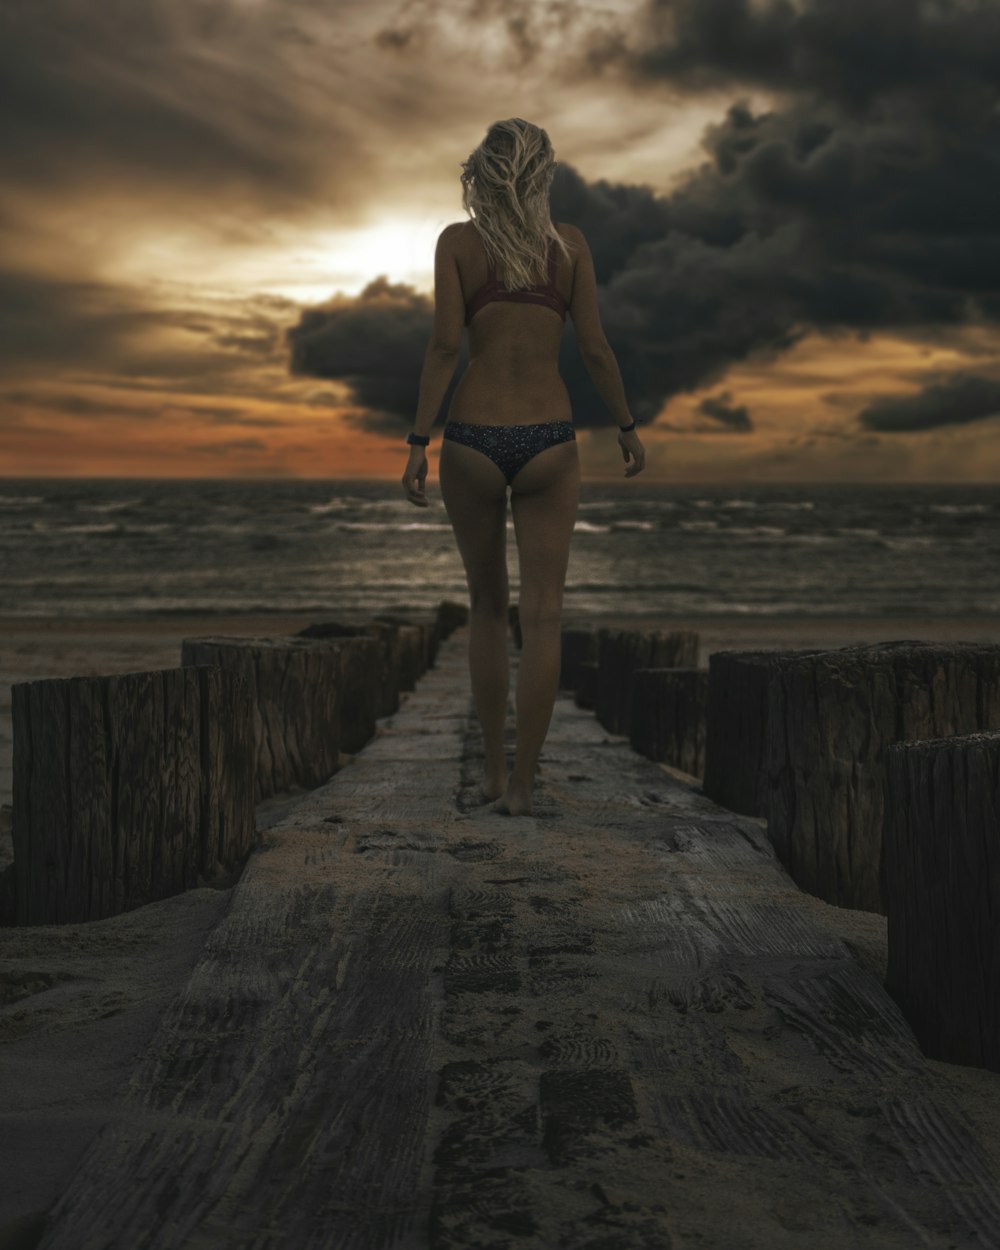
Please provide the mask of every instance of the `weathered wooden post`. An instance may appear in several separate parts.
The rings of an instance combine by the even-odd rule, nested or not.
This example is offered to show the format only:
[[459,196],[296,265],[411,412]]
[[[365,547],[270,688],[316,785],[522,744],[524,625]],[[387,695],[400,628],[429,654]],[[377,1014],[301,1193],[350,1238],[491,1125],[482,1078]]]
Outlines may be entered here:
[[593,629],[563,627],[561,633],[561,662],[559,686],[561,690],[575,691],[579,682],[579,670],[582,663],[596,663],[598,656],[598,644],[597,631]]
[[707,670],[691,667],[635,668],[631,675],[630,719],[629,736],[633,749],[651,759],[669,764],[699,778],[703,770],[705,734],[705,696],[708,675]]
[[[371,638],[378,642],[380,650],[373,668],[366,674],[362,665],[353,665],[349,662],[352,652],[348,648],[345,677],[347,685],[361,681],[370,682],[374,689],[374,718],[390,715],[398,709],[403,680],[411,680],[415,652],[413,631],[407,626],[407,633],[401,635],[401,626],[382,621],[368,620],[364,622],[320,621],[303,628],[294,637],[318,639],[338,639]],[[367,726],[361,717],[361,723],[340,743],[345,751],[357,751],[374,731],[369,728],[366,737],[360,738]],[[351,696],[345,695],[345,701],[356,707],[358,692],[355,688]],[[361,706],[366,702],[362,694]]]
[[425,669],[434,665],[440,643],[456,629],[467,624],[469,611],[468,606],[451,600],[440,600],[436,608],[431,609],[404,604],[391,606],[375,616],[376,621],[420,626],[424,635],[426,660]]
[[597,662],[580,662],[574,696],[576,706],[588,710],[594,710],[596,706],[598,687],[598,676],[599,666]]
[[925,1053],[936,1060],[1000,1070],[1000,743],[1000,732],[986,732],[927,740],[901,741],[888,746],[883,886],[888,924],[888,959],[886,987],[898,1003]]
[[373,618],[375,622],[393,625],[397,630],[397,640],[400,651],[400,690],[413,692],[417,682],[429,666],[432,642],[432,624],[427,621],[416,621],[410,616],[397,613],[379,613]]
[[457,629],[466,626],[468,622],[469,610],[468,605],[450,600],[440,600],[437,611],[439,635],[442,640],[446,638]]
[[598,666],[596,716],[601,725],[611,733],[628,734],[630,722],[631,673],[635,668],[698,667],[698,632],[686,630],[654,630],[644,631],[603,628],[598,632]]
[[359,750],[373,735],[381,647],[375,637],[363,636],[324,640],[292,636],[275,638],[219,637],[185,639],[182,644],[183,664],[211,663],[243,673],[253,693],[257,764],[254,803],[296,785],[309,788],[323,782],[338,770],[340,750]]
[[706,729],[704,760],[703,792],[709,798],[735,812],[756,816],[763,815],[766,799],[764,780],[764,761],[766,738],[767,693],[771,667],[777,654],[815,655],[819,649],[804,649],[791,652],[720,650],[709,654],[705,713]]
[[254,761],[252,692],[242,674],[198,666],[105,676],[60,678],[17,683],[12,686],[13,752],[13,835],[17,923],[42,924],[88,921],[120,913],[189,888],[240,861],[254,839]]
[[880,912],[886,911],[880,881],[885,798],[885,751],[893,741],[950,736],[1000,728],[1000,645],[972,643],[935,643],[905,640],[852,646],[806,655],[776,653],[768,679],[764,778],[768,835],[780,859],[800,887],[838,906]]
[[17,908],[16,872],[14,863],[10,862],[0,873],[0,927],[16,924]]

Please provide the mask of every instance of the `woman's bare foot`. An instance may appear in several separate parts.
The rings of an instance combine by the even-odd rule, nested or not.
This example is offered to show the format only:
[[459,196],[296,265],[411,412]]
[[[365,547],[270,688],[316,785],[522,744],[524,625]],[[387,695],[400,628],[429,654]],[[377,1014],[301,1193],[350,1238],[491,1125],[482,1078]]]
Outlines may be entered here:
[[493,811],[504,814],[517,815],[530,814],[532,795],[531,790],[510,781],[502,794],[493,805]]
[[484,802],[490,802],[500,797],[506,789],[508,781],[508,774],[505,769],[501,774],[488,774],[481,785],[481,792]]

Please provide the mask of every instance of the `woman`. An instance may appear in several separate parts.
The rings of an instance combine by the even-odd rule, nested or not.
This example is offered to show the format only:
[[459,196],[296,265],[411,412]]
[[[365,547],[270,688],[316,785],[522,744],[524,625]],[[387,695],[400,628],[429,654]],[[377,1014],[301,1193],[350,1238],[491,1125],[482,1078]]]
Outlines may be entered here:
[[[548,197],[556,160],[546,131],[517,118],[495,123],[463,166],[463,205],[473,220],[446,226],[436,245],[434,326],[422,373],[411,449],[402,484],[411,503],[427,507],[425,445],[457,362],[463,325],[470,327],[470,362],[451,400],[439,458],[440,489],[466,571],[470,597],[469,660],[472,691],[485,746],[484,796],[500,813],[530,813],[536,766],[551,718],[559,682],[563,588],[579,498],[580,468],[568,392],[558,372],[558,352],[568,309],[588,371],[617,421],[627,478],[644,469],[645,453],[628,410],[617,362],[601,327],[592,257],[582,233],[573,225],[551,222]],[[520,588],[518,607],[522,641],[516,692],[516,756],[509,776],[503,742],[508,696],[508,584],[506,532],[508,486],[519,560]]]

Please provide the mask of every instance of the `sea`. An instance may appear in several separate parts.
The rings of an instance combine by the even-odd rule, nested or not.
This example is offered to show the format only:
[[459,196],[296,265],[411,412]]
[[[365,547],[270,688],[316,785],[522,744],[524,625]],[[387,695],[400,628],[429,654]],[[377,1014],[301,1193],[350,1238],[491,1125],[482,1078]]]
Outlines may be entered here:
[[[397,481],[253,479],[0,479],[0,615],[8,617],[137,618],[177,614],[352,613],[466,600],[465,576],[448,518],[433,481],[428,485],[431,507],[419,510],[406,500]],[[583,483],[566,582],[563,619],[627,616],[650,618],[904,617],[986,617],[1000,615],[1000,486],[991,484],[660,484],[635,481]],[[518,595],[516,536],[509,510],[507,557],[513,601]]]

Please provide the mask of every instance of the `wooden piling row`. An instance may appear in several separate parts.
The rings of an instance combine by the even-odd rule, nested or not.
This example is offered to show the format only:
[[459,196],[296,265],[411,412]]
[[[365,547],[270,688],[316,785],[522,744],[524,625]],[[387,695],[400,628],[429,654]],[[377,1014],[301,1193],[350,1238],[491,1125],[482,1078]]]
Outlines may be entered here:
[[705,734],[705,696],[708,674],[703,668],[675,667],[634,669],[631,676],[629,740],[634,750],[651,759],[665,763],[698,777],[703,774]]
[[253,780],[252,689],[241,673],[197,665],[150,672],[20,682],[12,686],[13,752],[13,812],[15,915],[5,919],[23,924],[48,924],[94,920],[129,910],[193,886],[238,862],[249,849],[254,833]]
[[352,627],[322,621],[295,636],[274,638],[212,637],[182,640],[181,667],[157,672],[25,682],[12,686],[14,745],[13,814],[14,865],[0,883],[0,923],[67,923],[107,917],[189,888],[237,865],[253,844],[255,804],[292,786],[313,787],[337,772],[343,753],[357,752],[374,735],[376,719],[398,709],[400,690],[411,690],[435,658],[440,641],[467,618],[465,605],[443,602],[436,611],[405,614],[401,609]]
[[598,666],[596,713],[599,723],[610,732],[628,735],[631,723],[631,674],[636,668],[698,667],[698,634],[688,630],[667,631],[661,630],[640,631],[602,628],[597,632]]
[[[253,783],[253,804],[295,786],[313,787],[337,772],[340,751],[351,741],[355,751],[374,734],[377,678],[372,682],[351,680],[354,673],[378,672],[379,644],[373,637],[364,636],[323,640],[288,637],[212,637],[185,639],[182,644],[182,664],[211,664],[243,675],[251,691],[256,756]],[[352,698],[344,697],[349,682]]]
[[[624,733],[639,753],[702,777],[704,795],[736,812],[764,817],[777,856],[801,888],[839,906],[887,914],[890,958],[887,985],[930,1057],[1000,1069],[1000,1001],[994,992],[1000,959],[1000,645],[969,643],[941,644],[909,640],[792,651],[720,651],[712,654],[706,671],[676,659],[698,641],[630,630],[565,630],[561,683],[612,732]],[[641,661],[662,646],[675,657],[668,666]]]
[[635,751],[700,777],[704,759],[706,673],[698,668],[698,634],[692,631],[592,629],[566,627],[562,628],[560,688],[573,691],[576,705],[596,712],[599,722],[611,731],[628,736]]
[[779,655],[807,655],[816,654],[815,650],[792,652],[719,650],[708,657],[708,680],[706,694],[706,731],[703,785],[705,796],[737,813],[759,816],[765,812],[764,759],[767,736],[767,695],[771,668]]
[[577,706],[587,710],[595,710],[597,702],[599,664],[595,661],[591,662],[580,662],[577,672],[574,700]]
[[769,839],[794,880],[803,888],[834,905],[886,913],[881,879],[882,838],[886,801],[886,751],[892,742],[961,735],[1000,727],[1000,645],[895,641],[851,646],[810,654],[778,653],[768,673],[765,747],[762,776]]
[[598,658],[598,643],[596,630],[564,627],[561,634],[561,661],[559,689],[575,692],[580,684],[582,664],[590,664],[596,666]]

